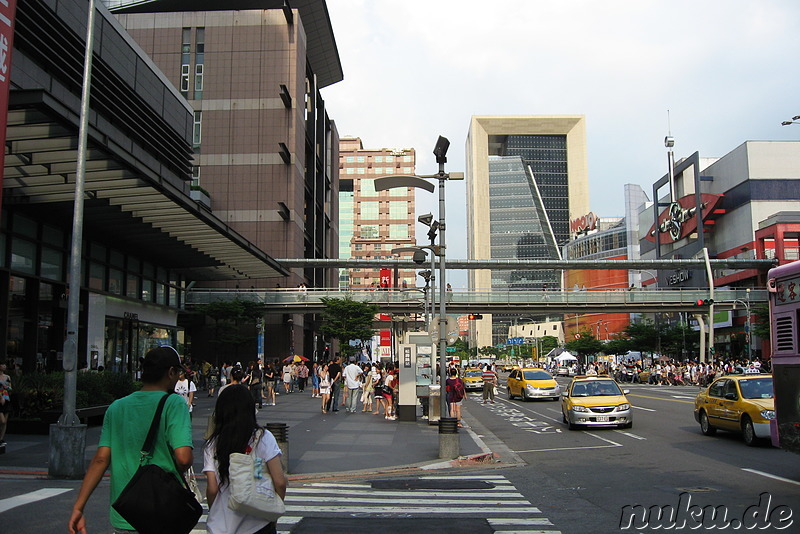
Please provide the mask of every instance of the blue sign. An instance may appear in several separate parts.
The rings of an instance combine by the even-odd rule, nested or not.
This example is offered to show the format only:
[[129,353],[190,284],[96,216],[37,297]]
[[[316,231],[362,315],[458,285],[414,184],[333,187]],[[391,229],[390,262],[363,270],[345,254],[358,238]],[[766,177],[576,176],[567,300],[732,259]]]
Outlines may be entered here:
[[507,341],[507,345],[520,345],[524,344],[524,338],[508,338]]

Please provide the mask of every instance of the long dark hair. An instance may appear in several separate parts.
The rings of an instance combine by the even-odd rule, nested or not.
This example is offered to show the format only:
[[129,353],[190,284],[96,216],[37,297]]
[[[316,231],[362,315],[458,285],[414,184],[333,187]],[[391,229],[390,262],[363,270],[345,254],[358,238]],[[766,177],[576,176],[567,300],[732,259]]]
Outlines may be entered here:
[[255,431],[260,428],[256,420],[255,409],[255,402],[248,388],[243,385],[235,384],[225,388],[218,396],[214,413],[215,425],[208,442],[215,441],[215,457],[218,462],[219,468],[220,485],[227,483],[229,476],[229,455],[235,452],[244,453]]

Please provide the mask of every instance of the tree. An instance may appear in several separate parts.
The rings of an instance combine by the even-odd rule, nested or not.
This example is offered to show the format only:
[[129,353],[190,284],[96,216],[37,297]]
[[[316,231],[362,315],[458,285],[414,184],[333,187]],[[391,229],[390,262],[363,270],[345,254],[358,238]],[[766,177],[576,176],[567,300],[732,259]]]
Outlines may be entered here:
[[325,336],[338,340],[341,353],[345,358],[357,350],[348,343],[354,340],[362,342],[372,338],[375,333],[373,326],[374,318],[380,308],[375,304],[360,302],[347,298],[338,298],[324,297],[320,299],[325,306],[322,316],[322,324],[319,331]]
[[757,337],[761,340],[770,340],[770,325],[769,308],[767,304],[753,306],[751,314],[751,322],[755,316],[755,320],[751,326],[751,334]]
[[239,348],[243,345],[253,342],[254,336],[253,331],[257,322],[264,315],[264,306],[257,302],[239,299],[235,299],[231,301],[218,301],[200,305],[194,309],[214,320],[214,336],[208,341],[216,347],[217,361],[223,356],[229,346],[234,348],[232,356],[234,360],[239,360]]
[[591,354],[595,354],[603,350],[604,344],[598,340],[588,331],[585,331],[581,333],[580,337],[566,343],[565,348],[569,351],[578,355],[579,362],[586,363],[586,357]]
[[540,341],[539,346],[541,353],[538,357],[543,357],[559,345],[559,341],[557,337],[551,336],[543,336]]
[[626,337],[619,336],[605,343],[603,350],[604,354],[611,354],[620,355],[625,354],[630,351],[632,345],[631,340]]
[[660,340],[660,331],[652,321],[644,320],[646,321],[634,322],[630,323],[626,328],[624,332],[626,336],[630,339],[631,346],[636,348],[639,351],[652,353],[658,351]]

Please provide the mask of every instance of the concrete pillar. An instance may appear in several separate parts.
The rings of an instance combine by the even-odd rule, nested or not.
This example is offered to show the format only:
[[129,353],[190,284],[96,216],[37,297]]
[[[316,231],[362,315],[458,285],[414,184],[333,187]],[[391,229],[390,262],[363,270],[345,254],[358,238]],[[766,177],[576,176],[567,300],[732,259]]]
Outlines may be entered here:
[[68,425],[50,424],[49,463],[48,473],[51,478],[80,479],[85,475],[86,467],[85,456],[87,424]]
[[445,417],[440,419],[439,424],[439,459],[454,459],[460,457],[460,437],[458,433],[458,419]]

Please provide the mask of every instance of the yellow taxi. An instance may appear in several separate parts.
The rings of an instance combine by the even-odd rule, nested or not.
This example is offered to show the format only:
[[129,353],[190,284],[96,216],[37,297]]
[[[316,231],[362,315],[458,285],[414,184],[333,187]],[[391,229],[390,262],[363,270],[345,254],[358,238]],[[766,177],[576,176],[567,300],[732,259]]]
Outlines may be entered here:
[[552,400],[558,400],[561,395],[561,388],[551,374],[539,368],[517,368],[512,370],[507,379],[507,393],[509,400],[517,396],[524,400],[539,398],[548,398]]
[[464,382],[465,390],[483,390],[483,370],[480,368],[466,368],[461,379]]
[[568,424],[569,430],[574,430],[582,426],[616,426],[620,428],[631,428],[633,423],[632,410],[631,404],[627,398],[628,390],[622,390],[614,379],[605,375],[590,376],[578,375],[571,382],[562,394],[561,407],[563,421]]
[[762,439],[770,437],[770,421],[775,418],[773,386],[772,376],[768,374],[743,374],[741,375],[728,375],[718,378],[698,394],[695,400],[694,417],[699,424],[704,435],[711,436],[715,434],[717,429],[740,432],[748,446],[756,446]]

